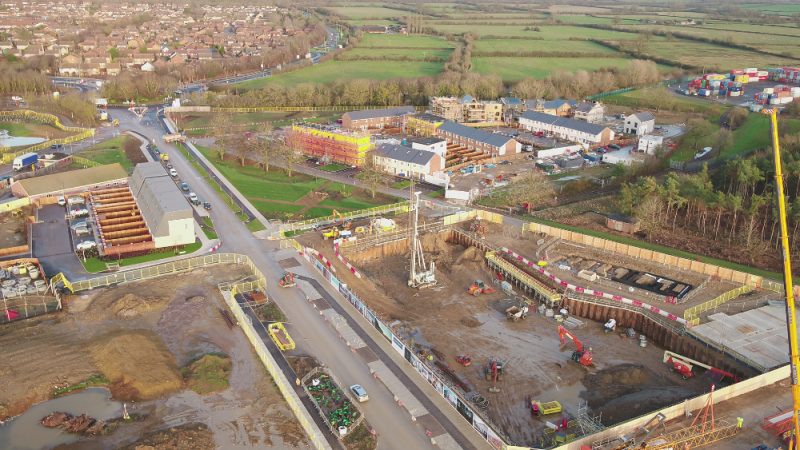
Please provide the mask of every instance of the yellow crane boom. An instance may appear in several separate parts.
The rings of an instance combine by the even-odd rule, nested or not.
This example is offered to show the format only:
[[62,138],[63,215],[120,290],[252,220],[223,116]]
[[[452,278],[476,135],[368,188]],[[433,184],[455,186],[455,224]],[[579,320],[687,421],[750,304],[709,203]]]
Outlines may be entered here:
[[798,418],[800,411],[800,384],[798,380],[798,368],[800,364],[800,353],[798,349],[796,318],[794,299],[792,274],[790,254],[791,250],[789,245],[787,219],[782,170],[777,117],[777,110],[773,109],[767,112],[770,116],[775,169],[775,177],[781,234],[784,283],[786,302],[786,311],[789,340],[793,407],[793,433],[791,450],[797,450],[797,440],[800,435],[800,422]]

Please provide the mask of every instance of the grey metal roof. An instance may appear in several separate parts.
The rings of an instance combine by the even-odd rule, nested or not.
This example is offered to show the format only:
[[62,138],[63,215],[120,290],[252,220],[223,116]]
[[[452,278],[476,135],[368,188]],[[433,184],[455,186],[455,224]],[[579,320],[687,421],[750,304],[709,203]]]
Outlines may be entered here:
[[411,142],[418,143],[422,145],[430,145],[435,144],[441,142],[446,142],[446,140],[441,138],[435,137],[415,137],[410,139]]
[[577,112],[584,112],[588,113],[589,112],[594,108],[595,104],[591,102],[581,102],[573,109]]
[[602,133],[607,127],[600,125],[589,123],[584,121],[561,117],[534,111],[526,111],[519,116],[522,118],[543,123],[596,135]]
[[366,110],[353,111],[345,113],[344,116],[348,116],[352,120],[359,120],[383,117],[398,116],[408,114],[412,114],[416,111],[413,106],[400,106],[402,107],[388,108],[384,109]]
[[164,236],[169,235],[169,221],[194,217],[191,207],[172,179],[160,163],[154,162],[137,164],[131,177],[129,185],[144,219],[150,231],[153,236]]
[[439,129],[446,132],[452,133],[459,136],[481,142],[496,147],[501,147],[513,139],[507,136],[491,133],[478,129],[466,126],[450,121],[445,121]]
[[440,116],[429,113],[418,113],[420,114],[415,114],[413,117],[420,120],[429,122],[434,123],[441,122],[445,122],[443,121],[447,120]]
[[392,144],[382,144],[376,148],[375,153],[376,155],[396,160],[419,165],[425,165],[436,155],[435,153],[423,150],[412,149],[408,147]]
[[572,106],[575,106],[576,102],[575,101],[560,99],[554,99],[556,100],[546,101],[542,104],[544,109],[556,109],[561,106],[565,104]]
[[640,122],[644,122],[652,120],[656,120],[653,114],[649,112],[645,111],[646,112],[641,112],[634,114],[628,117],[633,117],[637,118]]

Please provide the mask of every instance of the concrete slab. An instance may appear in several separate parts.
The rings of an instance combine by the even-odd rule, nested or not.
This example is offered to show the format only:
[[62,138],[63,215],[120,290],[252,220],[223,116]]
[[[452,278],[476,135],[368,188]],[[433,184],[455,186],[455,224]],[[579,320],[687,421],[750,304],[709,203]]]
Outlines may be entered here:
[[732,315],[721,313],[712,314],[708,317],[709,322],[693,327],[691,332],[709,341],[716,342],[726,350],[740,355],[767,370],[788,363],[788,342],[786,328],[785,309],[783,305],[773,306],[767,305],[759,308]]
[[407,410],[414,419],[430,413],[408,390],[403,384],[383,362],[379,361],[367,364],[370,369],[395,397],[400,405]]
[[443,450],[458,450],[462,449],[453,438],[450,434],[445,433],[441,435],[435,436],[432,439],[436,446]]
[[348,345],[350,347],[356,350],[367,346],[364,342],[349,325],[345,319],[331,308],[320,311],[325,319],[335,328],[337,332]]
[[313,301],[321,299],[322,297],[315,287],[314,287],[309,283],[307,281],[298,279],[297,281],[297,286],[305,296],[309,300]]

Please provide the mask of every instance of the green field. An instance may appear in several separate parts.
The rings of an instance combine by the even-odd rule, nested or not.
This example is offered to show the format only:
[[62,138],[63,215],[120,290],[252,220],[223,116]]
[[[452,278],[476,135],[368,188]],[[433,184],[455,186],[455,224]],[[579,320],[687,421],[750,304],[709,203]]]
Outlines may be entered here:
[[364,19],[362,20],[348,20],[347,23],[353,26],[364,26],[368,25],[385,26],[395,25],[398,23],[392,20],[378,19]]
[[36,123],[26,123],[0,122],[0,130],[7,130],[12,137],[38,137],[50,139],[68,136],[71,133],[64,132],[48,125]]
[[255,167],[242,167],[230,160],[220,161],[213,152],[206,148],[198,146],[198,148],[217,168],[267,219],[307,219],[331,215],[334,209],[341,212],[367,208],[395,202],[397,199],[379,194],[373,199],[365,190],[344,185],[340,183],[295,172],[290,179],[282,169],[272,168],[267,172]]
[[385,34],[365,34],[358,44],[358,47],[388,47],[411,48],[454,48],[456,43],[447,41],[441,38],[433,36],[415,35]]
[[447,59],[451,53],[451,49],[415,49],[393,48],[355,48],[346,52],[341,55],[341,60],[375,59],[379,60],[382,58],[407,58],[412,59],[435,58],[439,59],[443,61]]
[[491,25],[469,24],[446,25],[438,24],[434,21],[427,21],[426,25],[444,33],[461,34],[467,32],[476,33],[480,36],[519,36],[539,38],[552,41],[573,39],[587,39],[591,38],[611,40],[629,40],[636,39],[637,35],[633,33],[565,25],[543,25],[537,26],[541,31],[525,30],[526,25]]
[[119,163],[130,174],[133,170],[134,162],[129,159],[124,150],[124,146],[126,142],[132,142],[139,143],[138,139],[128,135],[121,135],[95,145],[79,153],[78,156],[94,161],[101,164],[106,164]]
[[355,79],[383,80],[397,78],[411,78],[436,75],[442,71],[443,67],[442,63],[413,61],[388,63],[383,61],[360,61],[356,63],[345,61],[327,61],[316,65],[291,72],[279,74],[273,77],[247,81],[236,86],[246,89],[259,88],[272,83],[289,86],[304,83],[327,83],[342,79],[348,80]]
[[473,71],[484,74],[498,74],[506,82],[513,82],[527,77],[536,78],[545,78],[555,71],[574,72],[578,70],[595,70],[605,67],[623,67],[629,63],[628,59],[611,57],[607,58],[523,58],[501,57],[472,57]]
[[768,4],[759,3],[755,4],[743,4],[739,7],[756,10],[759,12],[770,14],[787,15],[797,14],[800,13],[800,4],[776,4],[770,5]]
[[604,98],[603,102],[610,104],[635,108],[658,109],[662,109],[687,113],[700,113],[709,116],[714,116],[719,117],[726,107],[722,105],[699,98],[679,95],[673,95],[669,93],[663,88],[644,88]]
[[644,50],[646,54],[668,59],[684,65],[690,65],[698,67],[705,67],[710,70],[717,69],[723,70],[748,67],[772,67],[785,65],[791,61],[746,50],[742,50],[711,44],[675,39],[671,40],[656,40],[646,43]]
[[356,6],[338,7],[327,8],[336,14],[346,19],[369,19],[373,18],[378,19],[384,19],[411,15],[412,13],[408,11],[397,10],[384,7],[376,7],[370,6],[366,7]]
[[[202,243],[198,241],[194,243],[183,246],[182,250],[175,252],[173,248],[164,249],[156,251],[143,255],[115,260],[112,261],[118,263],[121,267],[134,265],[149,262],[156,261],[176,256],[184,256],[195,252],[202,247]],[[106,270],[106,261],[96,258],[87,258],[86,261],[82,261],[85,270],[90,273],[97,273]]]
[[515,39],[480,39],[475,44],[475,52],[490,52],[494,51],[507,52],[563,52],[600,53],[617,54],[619,53],[609,48],[590,41],[567,40],[559,41],[550,41]]

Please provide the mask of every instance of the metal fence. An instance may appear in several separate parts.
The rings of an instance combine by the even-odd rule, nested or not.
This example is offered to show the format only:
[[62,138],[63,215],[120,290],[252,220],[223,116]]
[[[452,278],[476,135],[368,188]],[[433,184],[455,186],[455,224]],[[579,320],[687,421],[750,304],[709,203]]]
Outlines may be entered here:
[[14,111],[0,111],[0,121],[14,121],[43,123],[48,124],[60,130],[68,132],[74,132],[78,134],[62,138],[49,140],[26,148],[16,152],[2,153],[2,163],[6,164],[12,161],[16,157],[28,152],[35,152],[46,149],[55,144],[67,144],[75,142],[91,137],[95,134],[95,129],[91,128],[69,127],[62,124],[57,116],[28,110],[18,110]]
[[691,326],[698,325],[700,322],[699,315],[705,311],[714,310],[725,303],[749,292],[753,291],[753,286],[745,285],[730,290],[711,300],[687,309],[684,312],[684,318]]
[[3,298],[0,302],[3,308],[4,313],[0,314],[0,324],[3,324],[18,320],[25,319],[52,312],[58,311],[61,307],[58,297],[46,295],[26,295],[21,297],[9,298]]
[[279,229],[280,236],[285,236],[287,232],[295,232],[307,230],[319,226],[324,226],[339,221],[358,218],[374,216],[391,213],[406,212],[409,210],[409,201],[402,202],[342,213],[340,214],[282,224]]

